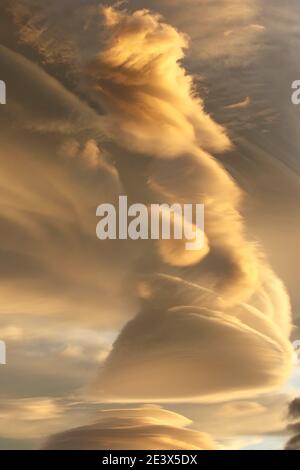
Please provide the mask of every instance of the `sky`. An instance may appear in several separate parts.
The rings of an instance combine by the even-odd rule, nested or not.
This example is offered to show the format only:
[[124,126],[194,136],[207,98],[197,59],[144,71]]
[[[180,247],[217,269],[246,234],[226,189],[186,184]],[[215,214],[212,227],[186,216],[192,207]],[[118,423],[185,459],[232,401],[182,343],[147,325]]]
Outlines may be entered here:
[[[298,127],[300,108],[291,103],[292,81],[299,79],[300,9],[298,0],[191,0],[131,0],[124,2],[85,0],[42,1],[32,0],[3,0],[0,9],[0,79],[6,82],[8,103],[0,106],[0,198],[0,337],[7,345],[7,365],[0,365],[0,449],[20,449],[284,449],[288,441],[298,446],[298,395],[300,371],[291,343],[300,338],[298,273],[300,224],[297,217],[300,194],[299,137]],[[103,203],[117,204],[120,195],[126,194],[130,203],[205,204],[205,245],[187,255],[183,240],[99,240],[96,236],[96,207]]]

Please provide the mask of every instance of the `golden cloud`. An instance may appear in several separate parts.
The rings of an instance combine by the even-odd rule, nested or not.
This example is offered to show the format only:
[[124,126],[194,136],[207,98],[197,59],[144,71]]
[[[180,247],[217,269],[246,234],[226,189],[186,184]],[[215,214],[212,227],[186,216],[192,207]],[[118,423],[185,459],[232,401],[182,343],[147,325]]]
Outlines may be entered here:
[[102,449],[119,450],[145,450],[149,449],[166,450],[216,450],[218,447],[208,434],[186,428],[191,424],[189,420],[178,414],[158,407],[148,405],[141,408],[105,410],[99,413],[98,419],[92,424],[72,429],[49,438],[43,449],[60,450],[98,450]]

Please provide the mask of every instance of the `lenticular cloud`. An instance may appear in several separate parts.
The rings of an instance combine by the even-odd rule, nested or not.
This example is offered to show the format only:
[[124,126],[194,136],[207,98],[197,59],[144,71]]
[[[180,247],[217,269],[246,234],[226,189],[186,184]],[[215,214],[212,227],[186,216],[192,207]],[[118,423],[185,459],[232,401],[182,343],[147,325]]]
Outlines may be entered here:
[[45,444],[44,448],[50,450],[93,450],[98,449],[123,450],[144,450],[151,449],[168,450],[172,449],[199,450],[217,450],[218,446],[208,434],[193,430],[187,427],[192,424],[190,420],[179,414],[153,406],[145,406],[140,408],[128,409],[119,409],[105,410],[99,413],[95,422],[88,425],[68,430],[50,437]]
[[219,400],[241,397],[272,390],[282,384],[288,376],[291,363],[291,347],[289,341],[291,325],[289,300],[283,285],[268,266],[256,244],[247,238],[244,222],[240,212],[241,193],[236,184],[219,163],[207,152],[226,151],[231,145],[225,130],[205,112],[203,102],[194,92],[192,79],[180,64],[187,39],[155,15],[143,10],[131,14],[104,7],[103,12],[106,37],[104,47],[85,67],[87,92],[104,106],[109,118],[111,135],[120,137],[121,145],[138,158],[144,155],[151,159],[148,168],[148,183],[145,192],[149,198],[170,203],[204,203],[205,211],[207,245],[204,253],[180,259],[181,253],[176,246],[167,246],[167,257],[162,244],[157,251],[160,261],[154,267],[149,262],[146,271],[137,275],[137,283],[141,298],[141,311],[124,327],[100,373],[94,389],[103,399],[136,401],[153,400]]
[[[52,31],[44,23],[46,15],[29,0],[22,3],[23,8],[15,8],[14,15],[24,41],[44,54],[46,62],[59,61],[69,64],[82,94],[101,118],[101,130],[117,168],[122,191],[137,202],[154,203],[199,203],[205,206],[205,246],[186,255],[182,241],[148,243],[141,248],[138,243],[134,258],[127,258],[118,245],[118,256],[110,256],[110,262],[125,265],[135,282],[128,282],[127,295],[139,298],[140,310],[123,328],[93,387],[93,393],[106,401],[217,400],[238,398],[272,390],[284,383],[290,373],[292,353],[289,337],[291,329],[290,302],[284,286],[268,265],[262,249],[247,236],[246,223],[241,213],[242,191],[214,156],[231,148],[230,139],[225,128],[221,126],[206,112],[203,99],[197,93],[192,79],[181,63],[189,39],[156,15],[144,9],[129,13],[125,10],[95,6],[89,12],[89,21],[84,15],[84,6],[76,17],[78,28],[60,28],[56,6],[49,14],[64,42],[48,36]],[[88,167],[100,166],[100,152],[92,137],[79,153],[75,142],[75,159],[80,156]],[[115,281],[109,278],[107,290]],[[67,146],[73,155],[74,144]],[[59,43],[67,45],[67,49],[59,47]],[[109,166],[109,174],[116,174]]]

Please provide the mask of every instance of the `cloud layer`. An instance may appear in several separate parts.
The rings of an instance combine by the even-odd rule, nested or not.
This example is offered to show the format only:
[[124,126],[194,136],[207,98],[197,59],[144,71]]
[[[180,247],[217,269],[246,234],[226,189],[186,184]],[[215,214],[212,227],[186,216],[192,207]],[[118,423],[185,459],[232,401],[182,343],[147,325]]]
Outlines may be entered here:
[[[177,270],[177,275],[163,264],[158,264],[157,270],[173,273],[171,277],[157,278],[151,267],[142,282],[145,304],[140,313],[123,329],[98,379],[96,390],[109,400],[185,400],[218,400],[244,396],[277,388],[289,375],[291,360],[291,348],[288,338],[291,326],[289,300],[284,287],[272,272],[253,242],[248,241],[240,211],[241,192],[233,180],[206,150],[213,148],[219,137],[220,146],[217,150],[226,150],[229,141],[224,140],[224,131],[212,124],[199,105],[199,99],[192,94],[191,80],[178,62],[182,55],[185,44],[181,35],[161,21],[159,17],[146,11],[138,11],[131,15],[107,7],[103,11],[108,37],[102,50],[88,68],[94,93],[105,106],[109,115],[117,114],[118,128],[130,126],[130,150],[153,156],[147,172],[150,197],[170,203],[204,203],[206,222],[205,230],[209,251],[196,267],[185,272]],[[174,125],[173,117],[176,113],[165,114],[175,104],[177,115],[186,121],[186,112],[194,108],[197,118],[190,122],[192,133],[186,133],[184,124]],[[164,141],[170,141],[170,124],[176,133],[177,139],[171,139],[174,148],[165,147]],[[166,309],[163,304],[161,293],[165,287],[171,295]],[[187,281],[191,282],[184,304],[181,297]],[[206,289],[211,290],[209,301],[201,293]],[[160,143],[161,152],[151,142]],[[124,137],[121,144],[128,146]],[[187,268],[195,262],[186,262]]]
[[[212,154],[228,150],[232,146],[226,130],[206,112],[201,88],[197,94],[194,82],[182,64],[188,43],[187,37],[168,24],[158,15],[145,10],[131,12],[107,7],[88,10],[86,18],[86,36],[66,27],[72,46],[67,50],[56,49],[62,31],[49,26],[57,15],[57,6],[42,8],[30,21],[31,2],[25,2],[26,8],[13,10],[22,40],[37,49],[47,62],[68,64],[78,92],[93,106],[84,103],[32,64],[1,49],[1,53],[12,70],[26,70],[28,89],[32,92],[39,81],[38,95],[45,104],[45,114],[25,103],[20,93],[12,102],[11,112],[20,109],[20,120],[18,130],[29,138],[24,148],[6,141],[1,156],[7,176],[0,182],[7,195],[2,216],[8,231],[2,233],[5,249],[20,262],[26,276],[19,267],[1,286],[7,313],[41,313],[67,316],[85,324],[93,318],[98,325],[119,328],[127,322],[100,373],[92,392],[105,401],[160,401],[171,400],[217,401],[243,397],[275,389],[287,380],[291,364],[291,347],[289,341],[291,326],[289,299],[284,286],[269,267],[261,249],[247,234],[242,213],[242,192],[234,180]],[[95,206],[102,202],[115,202],[121,192],[127,192],[131,201],[138,198],[139,202],[203,203],[206,210],[206,247],[188,258],[179,245],[157,243],[126,245],[118,242],[101,247],[95,237]],[[9,236],[11,226],[22,231],[25,242],[21,249],[17,238]],[[17,177],[6,156],[11,152],[19,163]],[[44,42],[52,34],[55,56],[51,58]],[[17,286],[23,303],[11,302],[13,290]],[[59,112],[50,106],[54,97],[60,105]],[[46,21],[46,36],[36,27]],[[32,168],[35,168],[35,184],[31,185]],[[234,32],[228,29],[226,38],[234,37]],[[251,30],[261,29],[252,24]]]
[[178,414],[153,406],[145,406],[141,408],[106,410],[99,413],[99,417],[95,423],[70,430],[52,437],[46,443],[43,449],[60,450],[99,450],[103,449],[118,450],[149,450],[153,449],[162,450],[216,450],[218,446],[207,434],[186,428],[191,424],[189,420]]

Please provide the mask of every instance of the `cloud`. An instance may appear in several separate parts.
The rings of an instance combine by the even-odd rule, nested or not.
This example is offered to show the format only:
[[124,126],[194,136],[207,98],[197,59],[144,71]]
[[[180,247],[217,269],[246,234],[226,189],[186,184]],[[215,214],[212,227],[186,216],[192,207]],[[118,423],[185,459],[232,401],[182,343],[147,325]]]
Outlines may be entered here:
[[[192,40],[192,46],[191,55],[194,60],[204,62],[217,60],[232,65],[246,64],[252,61],[261,46],[259,39],[264,30],[264,25],[259,23],[260,3],[256,0],[187,0],[183,3],[179,0],[131,0],[128,5],[131,11],[145,8],[162,14],[168,23],[175,25],[178,29],[188,34]],[[45,2],[36,2],[32,0],[9,0],[8,6],[13,15],[14,20],[19,26],[20,39],[38,50],[45,60],[50,63],[72,63],[76,58],[93,53],[95,46],[94,38],[99,38],[99,23],[97,13],[101,5],[116,5],[115,0],[96,1],[91,0],[88,5],[81,0],[76,0],[76,9],[72,0],[65,0],[63,9],[66,13],[62,22],[61,5],[50,5]],[[84,31],[85,35],[79,35],[77,31]]]
[[21,439],[38,438],[49,433],[49,429],[57,429],[57,422],[61,417],[63,410],[61,406],[54,399],[42,397],[36,397],[34,398],[25,398],[16,400],[14,399],[1,400],[0,409],[1,422],[0,429],[0,436],[6,438]]
[[224,129],[215,123],[204,110],[203,101],[198,97],[193,96],[191,79],[180,64],[184,50],[187,46],[187,39],[172,27],[162,22],[158,15],[152,14],[145,10],[138,10],[131,15],[107,7],[102,9],[107,33],[103,49],[87,64],[85,72],[90,86],[94,91],[93,97],[96,101],[99,95],[101,102],[112,117],[113,124],[123,145],[127,145],[130,149],[161,157],[173,157],[185,151],[192,151],[199,146],[208,150],[221,151],[230,147],[230,143]]
[[[11,439],[26,440],[32,448],[42,447],[48,449],[150,449],[187,449],[216,450],[220,447],[209,434],[193,429],[193,422],[181,414],[153,405],[146,405],[134,408],[128,407],[107,409],[97,402],[87,402],[81,397],[60,398],[42,397],[31,397],[33,398],[2,399],[0,406],[0,438],[4,440]],[[86,425],[87,420],[90,424]]]
[[234,103],[230,105],[228,105],[224,108],[227,109],[231,110],[234,109],[243,109],[247,108],[251,105],[251,101],[250,97],[246,97],[245,99],[237,103]]
[[[289,300],[284,286],[276,277],[253,242],[248,241],[240,211],[241,191],[224,169],[205,149],[212,148],[199,138],[195,140],[200,125],[208,140],[218,138],[212,133],[207,133],[206,123],[198,99],[191,93],[190,80],[177,61],[182,57],[183,37],[174,29],[163,23],[158,16],[143,10],[130,14],[107,8],[103,10],[108,35],[105,46],[88,68],[95,95],[104,100],[108,114],[117,112],[118,128],[134,123],[130,141],[131,151],[145,151],[153,157],[147,168],[149,197],[169,203],[205,203],[205,230],[209,251],[188,274],[180,271],[174,282],[170,279],[174,273],[166,266],[175,264],[163,256],[157,270],[172,274],[164,279],[165,286],[171,294],[167,308],[162,303],[161,288],[152,282],[153,266],[149,268],[150,288],[147,280],[143,279],[143,290],[146,294],[146,304],[142,306],[140,313],[124,327],[99,375],[94,392],[109,400],[219,400],[244,397],[277,388],[289,375],[291,364],[291,346],[288,340],[291,328]],[[193,104],[200,119],[193,122],[194,134],[186,135],[182,125],[175,130],[179,140],[184,136],[184,149],[178,140],[171,139],[176,148],[160,152],[153,148],[152,141],[170,140],[169,129],[170,120],[160,104],[162,99],[169,104],[180,102],[184,97],[183,113]],[[210,305],[205,304],[205,297],[193,304],[202,288],[211,290]],[[192,282],[186,302],[181,303],[182,291],[186,286],[186,278]],[[140,136],[152,138],[149,146],[146,139],[140,147]],[[153,115],[159,120],[159,129],[151,121]],[[181,264],[192,267],[193,260]],[[179,78],[175,86],[171,85],[174,78]],[[164,88],[165,79],[170,80]],[[147,364],[147,375],[143,373]],[[167,129],[161,122],[167,122]],[[171,79],[167,71],[172,71]]]
[[[148,180],[151,197],[168,202],[169,204],[178,203],[203,203],[205,210],[205,234],[207,238],[207,245],[210,251],[210,256],[206,258],[207,264],[207,275],[211,269],[211,287],[215,288],[227,303],[234,303],[250,295],[257,285],[259,258],[259,251],[253,242],[247,240],[243,221],[238,211],[241,199],[241,193],[237,185],[218,163],[208,154],[198,150],[197,155],[186,155],[170,161],[162,160],[154,161],[151,165],[150,175]],[[195,274],[197,281],[201,282],[202,274]]]
[[194,63],[206,64],[210,62],[224,66],[244,66],[252,62],[261,49],[261,35],[264,30],[264,26],[259,24],[260,2],[256,0],[188,0],[184,3],[177,0],[166,0],[162,2],[156,0],[144,2],[146,6],[162,13],[170,23],[189,34],[191,38],[191,51],[190,55]]
[[72,429],[49,438],[43,449],[94,450],[107,449],[114,450],[148,449],[167,450],[216,450],[218,446],[209,435],[187,428],[192,422],[178,414],[160,408],[148,405],[141,408],[104,410],[98,413],[98,419],[92,424]]
[[[107,151],[101,148],[105,129],[101,117],[72,93],[30,61],[1,46],[0,55],[4,68],[5,79],[10,85],[9,101],[3,110],[0,120],[2,128],[0,158],[2,170],[0,181],[0,188],[2,196],[1,215],[1,281],[2,313],[9,314],[64,315],[73,321],[85,319],[92,322],[93,313],[97,323],[111,326],[112,318],[121,325],[126,300],[120,302],[120,293],[124,288],[120,266],[130,254],[121,255],[123,251],[120,246],[100,245],[95,236],[96,217],[95,213],[98,203],[117,200],[121,187],[117,171]],[[18,289],[18,297],[13,294]]]
[[300,435],[299,430],[300,432],[300,426],[295,425],[293,428],[294,430],[295,431],[299,433],[289,439],[285,446],[285,450],[300,450]]
[[[66,32],[71,33],[70,26],[72,22],[78,26],[78,19],[80,15],[71,14],[72,20],[66,25],[64,31],[60,23],[61,15],[61,6],[47,4],[47,2],[36,2],[35,0],[7,1],[5,0],[4,7],[11,15],[14,21],[18,26],[18,31],[20,40],[26,43],[38,51],[43,57],[44,61],[53,64],[69,62],[74,59],[74,46],[72,38],[66,38]],[[71,5],[75,7],[75,2],[67,0],[64,5],[65,10],[70,9]],[[81,0],[75,0],[78,8],[80,8]],[[58,36],[51,34],[54,28]],[[70,15],[66,15],[66,19],[70,19]]]
[[40,447],[49,434],[53,434],[62,432],[72,427],[83,425],[87,419],[92,419],[97,413],[101,409],[101,405],[94,403],[86,403],[81,397],[80,401],[73,397],[63,398],[44,396],[35,396],[27,398],[19,397],[1,398],[0,407],[0,435],[1,443],[9,439],[27,441],[29,447],[34,448]]
[[176,400],[209,401],[218,401],[246,396],[268,391],[279,386],[290,369],[290,346],[278,327],[271,319],[249,305],[243,305],[223,311],[197,306],[180,306],[163,310],[157,297],[157,303],[149,305],[124,328],[114,345],[113,350],[100,373],[93,392],[99,397],[113,401],[124,400],[143,401],[147,400],[168,401]]
[[290,423],[287,429],[290,433],[293,433],[293,435],[287,442],[285,446],[285,450],[300,450],[300,424],[299,420],[300,414],[300,398],[296,397],[290,402],[289,407],[289,412],[288,416]]
[[0,336],[1,340],[8,341],[6,340],[13,341],[19,341],[23,339],[24,339],[24,334],[23,330],[19,326],[11,325],[6,325],[2,327],[0,327]]
[[278,433],[283,433],[287,424],[287,412],[290,399],[290,395],[286,394],[269,394],[254,399],[231,401],[223,403],[213,404],[190,404],[174,405],[176,410],[188,417],[193,417],[194,427],[203,429],[219,441],[223,443],[231,439],[238,439],[242,437],[251,438],[259,438],[264,435]]
[[[193,81],[179,62],[187,45],[185,37],[172,27],[164,23],[160,17],[145,10],[138,10],[131,15],[126,12],[106,7],[101,9],[104,18],[105,38],[101,51],[83,68],[86,77],[85,92],[106,110],[109,133],[119,145],[134,153],[141,152],[152,158],[148,171],[148,187],[141,191],[139,197],[144,193],[148,199],[174,203],[204,203],[206,212],[207,249],[228,265],[228,278],[220,280],[219,291],[223,290],[228,303],[231,295],[235,301],[252,292],[257,282],[258,256],[254,244],[247,241],[239,211],[241,192],[231,178],[206,150],[225,151],[231,145],[224,129],[205,113],[202,100],[193,90]],[[192,259],[186,261],[186,265],[195,264],[196,251]],[[205,256],[197,254],[199,261]],[[178,260],[179,265],[185,262]]]
[[80,163],[85,167],[91,170],[101,170],[106,173],[107,173],[118,182],[118,174],[117,170],[114,166],[109,160],[109,156],[106,155],[104,150],[102,150],[94,139],[90,139],[85,142],[81,144],[74,138],[70,138],[63,142],[58,151],[62,157],[72,159]]
[[[170,233],[173,234],[177,232],[181,233],[182,239],[176,239],[172,238],[168,240],[159,240],[157,243],[159,255],[163,262],[172,266],[178,267],[196,265],[209,253],[209,248],[207,238],[201,227],[197,223],[199,220],[193,223],[180,208],[179,212],[173,211],[168,208],[162,205],[159,214],[161,224],[170,224]],[[186,233],[191,234],[188,240],[186,236]]]
[[[234,302],[251,293],[257,283],[258,257],[254,244],[247,241],[238,210],[241,198],[241,193],[230,177],[204,149],[226,150],[230,145],[225,129],[218,125],[204,110],[204,102],[194,91],[192,80],[180,63],[187,45],[187,39],[174,28],[162,22],[159,16],[140,9],[132,14],[107,7],[100,9],[106,22],[104,38],[98,52],[94,52],[95,46],[89,56],[95,53],[93,58],[79,65],[82,75],[80,81],[84,91],[90,99],[106,112],[106,131],[118,145],[160,159],[177,157],[174,162],[154,162],[150,169],[148,197],[162,199],[169,202],[203,202],[206,207],[206,230],[209,234],[207,245],[212,257],[217,256],[225,266],[228,275],[224,280],[222,269],[217,289],[223,291],[227,302]],[[164,243],[168,252],[173,249],[179,265],[190,265],[203,258],[199,252],[190,257],[179,260],[177,248]],[[159,244],[159,251],[166,253]],[[55,9],[48,15],[56,14]],[[183,171],[186,178],[180,177]],[[143,196],[140,191],[139,198]]]
[[[43,69],[21,55],[1,45],[0,49],[1,61],[3,65],[2,77],[9,85],[9,100],[1,116],[1,120],[6,127],[10,119],[14,119],[15,125],[12,130],[16,131],[16,127],[41,134],[73,135],[74,131],[80,133],[92,131],[100,138],[103,134],[104,122],[99,115],[66,88],[44,71]],[[23,81],[18,80],[21,74]],[[23,93],[25,88],[28,93]]]
[[289,405],[289,416],[291,419],[295,419],[299,418],[300,414],[300,398],[295,398]]
[[[290,371],[292,352],[289,340],[291,325],[289,300],[284,286],[268,266],[261,249],[248,237],[241,211],[242,190],[210,152],[222,152],[232,147],[227,132],[205,110],[203,98],[196,93],[192,78],[182,65],[188,42],[186,36],[146,9],[132,12],[102,7],[103,30],[94,37],[89,28],[82,48],[75,42],[73,58],[67,55],[67,62],[72,61],[72,77],[77,77],[77,89],[93,106],[93,110],[77,98],[66,106],[67,119],[63,122],[55,115],[51,121],[47,110],[45,127],[32,117],[30,127],[34,132],[34,150],[39,149],[37,135],[43,135],[43,156],[52,177],[45,180],[45,170],[37,166],[34,187],[29,185],[39,152],[15,147],[14,154],[26,158],[26,164],[19,158],[17,177],[7,165],[8,178],[18,189],[7,201],[5,216],[23,229],[25,243],[21,255],[25,262],[24,272],[31,272],[32,280],[19,275],[18,280],[3,285],[1,295],[9,311],[55,313],[84,322],[95,318],[99,325],[119,327],[131,319],[123,329],[100,373],[94,390],[103,400],[142,401],[178,400],[213,401],[245,397],[278,388],[287,378]],[[158,244],[134,245],[110,244],[99,248],[94,231],[94,203],[116,201],[120,191],[127,191],[132,199],[154,202],[204,203],[206,211],[206,251],[186,258],[178,246]],[[59,152],[59,163],[48,154],[54,132]],[[16,286],[22,292],[22,305],[9,301]],[[65,103],[66,91],[55,81],[55,98],[62,93],[58,102]],[[14,256],[18,254],[15,241],[6,236],[4,248],[9,248]],[[48,7],[43,14],[52,19],[57,10]],[[79,107],[83,122],[70,119]],[[86,59],[82,53],[87,43],[93,44]],[[41,209],[41,200],[47,200],[49,205]],[[107,166],[108,148],[113,157]],[[49,81],[44,77],[43,86],[48,90]],[[28,204],[35,207],[28,218]],[[237,35],[231,32],[225,36],[231,40]],[[34,237],[39,241],[33,246],[29,241]],[[99,28],[100,13],[96,20]]]

